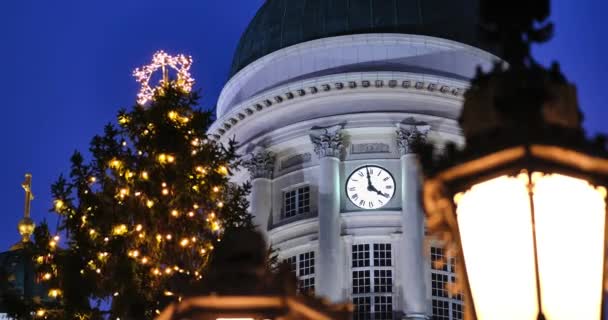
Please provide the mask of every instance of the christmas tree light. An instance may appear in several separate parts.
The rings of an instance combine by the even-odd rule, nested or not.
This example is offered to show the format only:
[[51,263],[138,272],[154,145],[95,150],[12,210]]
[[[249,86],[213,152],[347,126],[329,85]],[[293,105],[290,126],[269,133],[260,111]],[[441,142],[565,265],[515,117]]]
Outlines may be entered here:
[[[249,187],[230,184],[231,171],[239,165],[234,142],[222,147],[208,139],[205,129],[213,122],[210,114],[196,108],[197,95],[191,91],[194,81],[188,72],[192,59],[182,55],[173,57],[159,51],[153,58],[152,64],[136,70],[133,74],[142,85],[137,105],[128,111],[118,111],[117,124],[105,126],[103,134],[92,138],[90,162],[78,153],[74,153],[69,179],[60,177],[52,188],[54,199],[53,209],[61,218],[61,229],[68,234],[65,250],[60,248],[60,239],[49,235],[40,247],[36,261],[40,279],[49,284],[49,296],[66,305],[78,305],[77,311],[62,318],[94,314],[95,308],[88,299],[110,299],[113,318],[136,319],[153,319],[155,308],[162,308],[172,299],[178,299],[184,291],[195,286],[203,276],[214,245],[225,228],[252,227],[246,197]],[[153,89],[149,84],[152,72],[163,69],[163,80]],[[169,69],[177,71],[177,77],[173,80],[168,73]],[[87,298],[77,303],[72,300],[80,297]]]

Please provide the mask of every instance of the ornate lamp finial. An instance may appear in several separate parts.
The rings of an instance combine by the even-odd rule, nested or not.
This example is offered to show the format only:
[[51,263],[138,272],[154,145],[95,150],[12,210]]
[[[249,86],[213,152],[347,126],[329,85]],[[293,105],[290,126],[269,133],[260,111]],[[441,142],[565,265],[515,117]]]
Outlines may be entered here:
[[[137,102],[142,105],[153,99],[153,97],[157,90],[170,84],[174,85],[186,92],[191,92],[194,82],[189,71],[193,61],[192,57],[181,54],[176,56],[172,56],[161,50],[154,54],[151,64],[135,69],[133,75],[142,87],[137,95]],[[152,74],[160,68],[162,71],[162,78],[156,87],[151,87],[149,83]],[[169,79],[169,67],[177,72],[177,78],[174,82]]]
[[31,182],[32,176],[29,172],[25,176],[25,180],[22,184],[22,186],[25,191],[25,199],[24,214],[24,218],[19,222],[18,227],[19,232],[22,237],[22,242],[30,242],[30,237],[33,232],[35,227],[35,223],[30,217],[31,200],[35,199],[31,190]]
[[550,10],[549,0],[482,0],[480,4],[480,9],[482,26],[489,41],[499,44],[503,50],[503,56],[512,66],[530,64],[532,60],[530,53],[530,45],[534,42],[541,43],[551,39],[553,32],[553,23],[540,24],[549,16]]

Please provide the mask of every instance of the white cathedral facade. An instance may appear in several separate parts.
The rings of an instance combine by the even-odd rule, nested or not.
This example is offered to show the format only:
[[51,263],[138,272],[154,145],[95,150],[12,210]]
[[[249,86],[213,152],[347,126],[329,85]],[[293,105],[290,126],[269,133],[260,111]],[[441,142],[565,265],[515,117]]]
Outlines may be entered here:
[[267,0],[244,33],[234,58],[233,72],[218,101],[217,120],[208,132],[221,143],[235,138],[248,159],[237,180],[252,182],[251,207],[255,222],[282,259],[288,261],[299,279],[299,288],[335,302],[352,302],[355,306],[354,319],[462,319],[463,300],[448,293],[446,287],[455,277],[453,265],[439,266],[432,263],[446,253],[432,241],[426,241],[424,218],[419,199],[421,173],[413,141],[424,138],[440,148],[448,141],[463,143],[457,120],[468,83],[478,65],[487,69],[498,57],[477,47],[477,1],[419,0]]

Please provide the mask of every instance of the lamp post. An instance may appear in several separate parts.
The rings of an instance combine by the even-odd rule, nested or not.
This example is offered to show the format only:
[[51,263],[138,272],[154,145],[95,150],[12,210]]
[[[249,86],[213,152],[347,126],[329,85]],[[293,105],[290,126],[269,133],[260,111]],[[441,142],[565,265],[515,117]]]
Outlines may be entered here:
[[601,319],[603,302],[606,264],[606,187],[608,183],[608,154],[604,139],[587,140],[581,127],[582,117],[579,110],[574,86],[569,84],[556,65],[548,70],[534,62],[529,52],[530,42],[542,42],[551,37],[552,24],[537,27],[549,14],[549,0],[486,1],[481,2],[482,19],[491,38],[500,43],[508,65],[497,63],[489,74],[479,71],[466,94],[460,121],[467,145],[462,151],[450,146],[443,155],[434,155],[428,144],[421,156],[426,169],[423,196],[429,231],[451,245],[450,250],[458,253],[461,289],[467,296],[467,315],[469,319],[491,320],[512,319],[524,320]]

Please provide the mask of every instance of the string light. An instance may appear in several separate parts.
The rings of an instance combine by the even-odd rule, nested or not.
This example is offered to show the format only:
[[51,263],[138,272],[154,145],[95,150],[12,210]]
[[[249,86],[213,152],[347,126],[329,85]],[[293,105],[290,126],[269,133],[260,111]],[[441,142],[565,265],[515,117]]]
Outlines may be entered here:
[[123,114],[118,117],[118,120],[119,124],[123,125],[127,124],[130,120],[129,117]]
[[52,289],[50,290],[48,295],[53,298],[56,298],[61,295],[61,290],[57,289]]
[[64,208],[64,202],[60,199],[58,199],[54,201],[55,210],[58,211],[59,211]]
[[120,160],[116,159],[112,159],[109,163],[109,167],[113,169],[120,169],[122,166],[122,162]]
[[[165,73],[168,67],[176,71],[177,71],[177,80],[173,82],[178,88],[185,92],[190,92],[194,83],[194,80],[191,76],[189,70],[192,64],[192,57],[181,54],[174,56],[168,54],[161,50],[155,53],[152,59],[152,63],[146,66],[134,70],[133,75],[140,84],[141,86],[139,93],[137,95],[137,102],[142,105],[143,105],[152,100],[158,88],[152,88],[149,83],[153,73],[160,69]],[[168,84],[166,75],[163,75],[163,79],[160,80],[159,87],[162,87]]]
[[127,233],[128,231],[128,229],[126,225],[125,224],[122,224],[115,226],[112,231],[113,235],[123,235]]
[[226,166],[221,166],[218,168],[218,172],[223,175],[227,175],[228,174],[228,170]]

